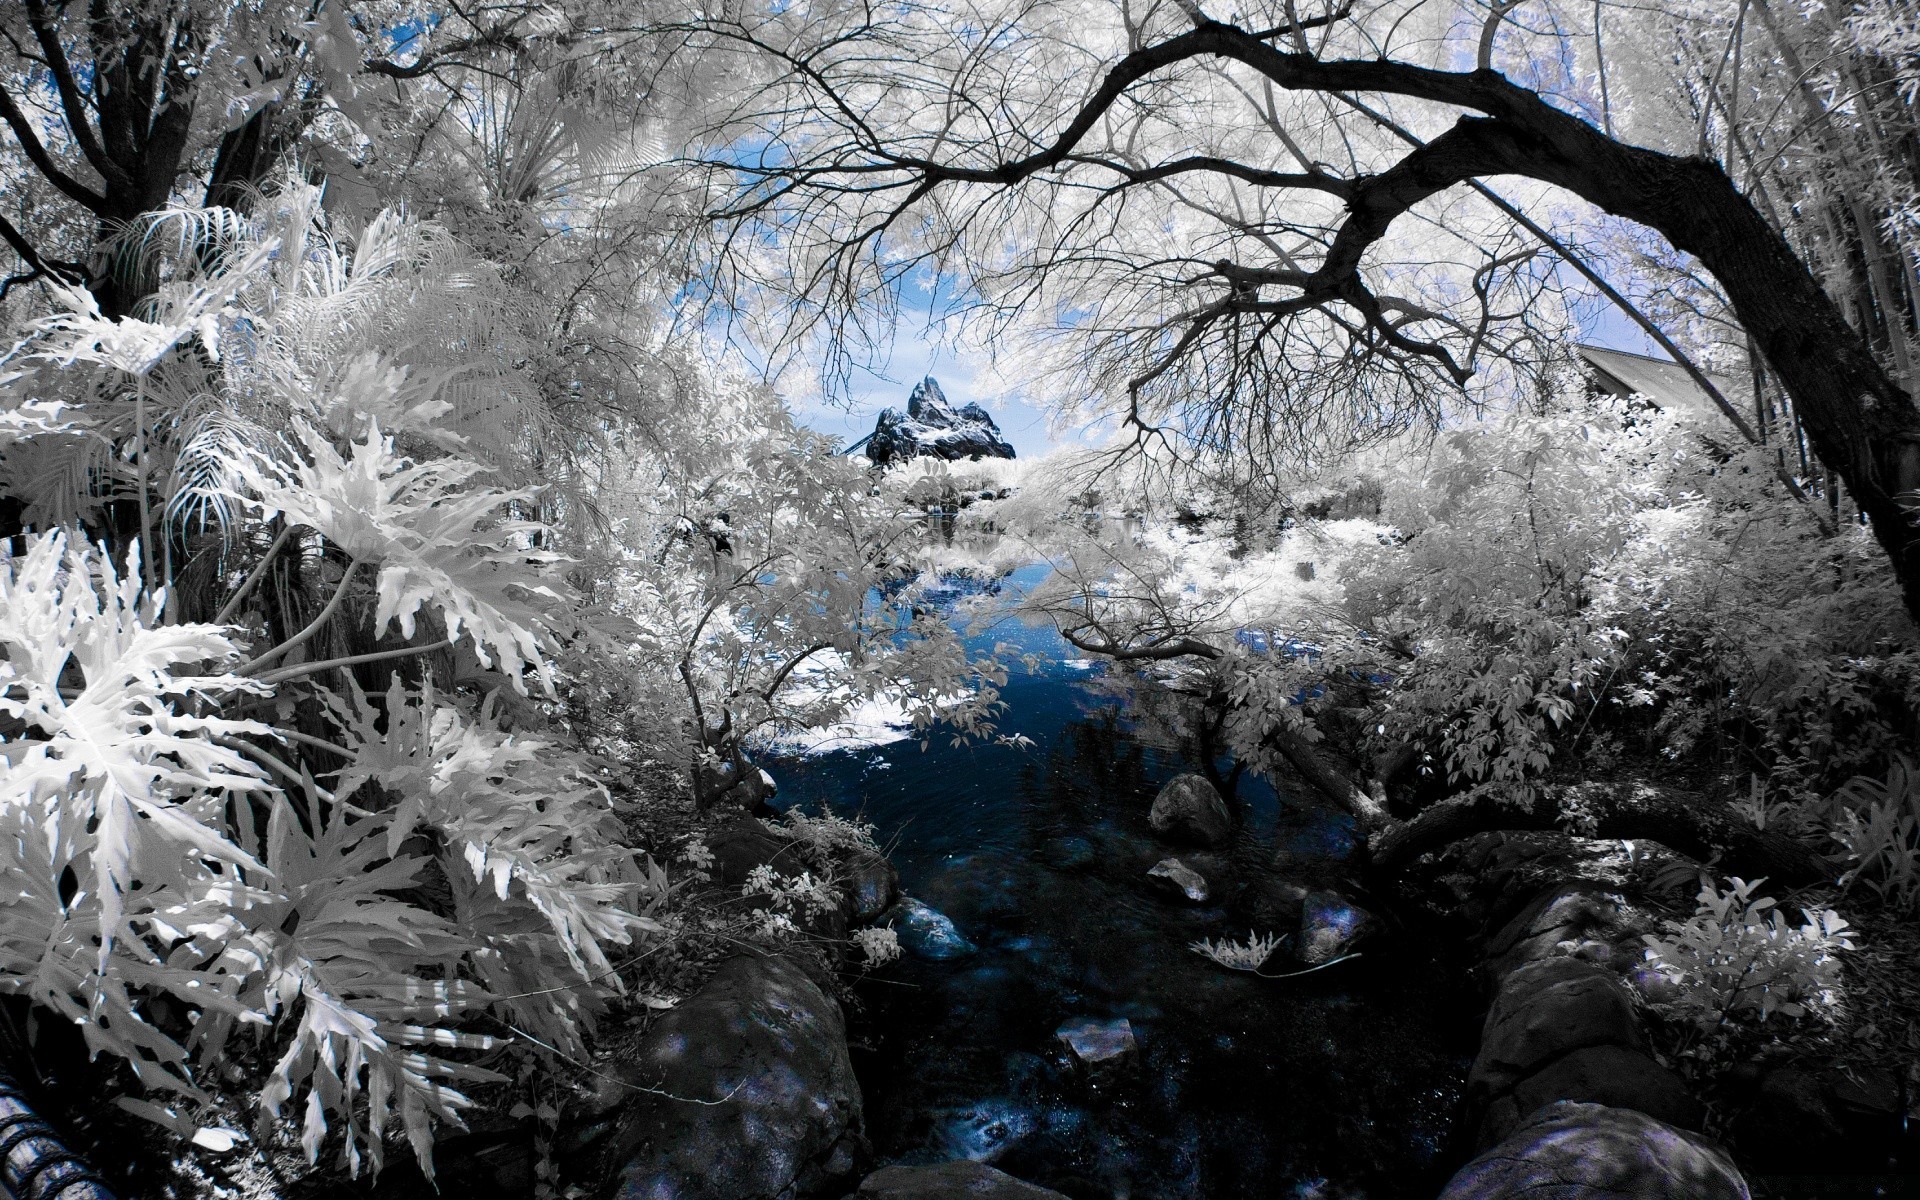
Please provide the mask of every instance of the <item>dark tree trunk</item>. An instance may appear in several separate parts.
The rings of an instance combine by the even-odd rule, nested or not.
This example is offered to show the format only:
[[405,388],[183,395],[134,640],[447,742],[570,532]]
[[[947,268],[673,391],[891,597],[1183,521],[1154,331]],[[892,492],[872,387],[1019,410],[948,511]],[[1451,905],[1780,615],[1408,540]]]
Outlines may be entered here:
[[[914,195],[943,182],[1011,186],[1062,164],[1134,86],[1174,63],[1216,57],[1242,63],[1287,91],[1403,95],[1475,112],[1380,174],[1341,180],[1321,171],[1289,176],[1215,159],[1212,169],[1272,187],[1313,189],[1342,196],[1349,214],[1312,272],[1264,269],[1221,261],[1213,268],[1236,292],[1197,321],[1214,320],[1223,311],[1303,310],[1346,304],[1367,317],[1379,336],[1403,353],[1426,355],[1462,383],[1472,371],[1437,346],[1406,339],[1379,322],[1379,305],[1362,276],[1362,260],[1395,221],[1425,200],[1463,183],[1511,173],[1563,187],[1607,211],[1645,226],[1698,259],[1725,291],[1739,319],[1786,388],[1817,454],[1843,478],[1889,557],[1911,614],[1920,622],[1920,412],[1787,243],[1714,162],[1627,145],[1492,70],[1441,71],[1386,59],[1327,60],[1281,50],[1262,37],[1219,21],[1201,20],[1195,29],[1123,55],[1052,140],[1026,156],[994,166],[963,166],[895,156],[890,165],[922,180]],[[1261,297],[1267,286],[1298,293],[1281,303]]]
[[1660,232],[1679,249],[1696,257],[1725,291],[1745,329],[1789,393],[1807,435],[1822,462],[1837,472],[1870,522],[1899,579],[1909,612],[1920,622],[1920,530],[1915,521],[1916,501],[1920,501],[1920,411],[1873,354],[1864,335],[1852,328],[1806,266],[1716,164],[1699,158],[1676,158],[1615,143],[1571,117],[1557,117],[1580,133],[1569,144],[1536,147],[1528,175],[1568,187],[1609,211]]
[[1562,827],[1568,807],[1580,814],[1582,831],[1596,837],[1652,840],[1703,861],[1720,852],[1724,872],[1791,886],[1821,882],[1831,878],[1830,864],[1809,845],[1783,835],[1757,830],[1722,804],[1699,794],[1639,781],[1555,788],[1526,806],[1486,798],[1446,800],[1432,806],[1411,820],[1380,831],[1369,846],[1372,866],[1391,871],[1426,853],[1475,834],[1506,829],[1548,829]]

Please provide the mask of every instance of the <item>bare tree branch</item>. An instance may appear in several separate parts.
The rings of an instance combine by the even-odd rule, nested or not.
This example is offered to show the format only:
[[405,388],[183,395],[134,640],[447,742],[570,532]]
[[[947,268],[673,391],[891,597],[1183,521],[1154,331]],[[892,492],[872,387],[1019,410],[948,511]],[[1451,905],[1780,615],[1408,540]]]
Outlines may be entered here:
[[85,94],[77,82],[43,0],[25,0],[29,23],[42,49],[68,124],[70,134],[89,164],[114,187],[132,188],[132,178],[105,153],[95,133],[87,107]]
[[66,173],[42,144],[30,121],[5,88],[0,86],[0,119],[4,119],[29,160],[42,175],[65,195],[97,215],[107,215],[107,202],[104,196],[86,187]]

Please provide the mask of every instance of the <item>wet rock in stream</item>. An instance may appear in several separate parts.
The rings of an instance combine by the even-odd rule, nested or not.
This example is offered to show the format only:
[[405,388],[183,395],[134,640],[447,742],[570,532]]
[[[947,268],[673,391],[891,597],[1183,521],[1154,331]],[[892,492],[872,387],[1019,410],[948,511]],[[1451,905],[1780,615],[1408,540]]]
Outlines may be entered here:
[[1148,877],[1161,892],[1195,904],[1207,904],[1211,895],[1208,879],[1178,858],[1168,858],[1160,861],[1148,871]]
[[919,900],[903,896],[888,915],[895,928],[900,943],[908,952],[925,959],[944,960],[965,957],[976,952],[977,947],[960,933],[950,918]]
[[1380,919],[1332,891],[1315,890],[1308,893],[1302,900],[1300,921],[1294,952],[1300,961],[1310,966],[1322,965],[1353,952],[1380,929]]
[[1110,1020],[1083,1018],[1062,1023],[1055,1035],[1067,1049],[1079,1069],[1095,1084],[1111,1083],[1135,1066],[1138,1048],[1131,1023],[1123,1017]]
[[855,1200],[1065,1200],[1060,1193],[1028,1183],[982,1163],[963,1160],[933,1165],[888,1167],[867,1176],[855,1195]]
[[1230,842],[1233,827],[1232,816],[1225,802],[1211,783],[1200,774],[1186,773],[1175,777],[1162,787],[1153,800],[1149,815],[1149,824],[1155,833],[1169,839],[1214,849]]
[[935,1141],[940,1151],[963,1159],[989,1163],[1022,1143],[1036,1131],[1040,1123],[1039,1116],[1031,1109],[1016,1101],[1003,1098],[993,1098],[935,1115]]

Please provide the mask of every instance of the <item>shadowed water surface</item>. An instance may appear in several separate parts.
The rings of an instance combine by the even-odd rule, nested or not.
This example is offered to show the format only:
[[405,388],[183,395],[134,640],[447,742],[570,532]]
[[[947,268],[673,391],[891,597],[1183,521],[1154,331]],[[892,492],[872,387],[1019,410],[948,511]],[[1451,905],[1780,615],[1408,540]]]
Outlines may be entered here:
[[[867,1100],[869,1132],[882,1162],[976,1158],[1078,1198],[1430,1197],[1454,1163],[1445,1144],[1478,1028],[1462,980],[1416,937],[1394,936],[1362,958],[1301,979],[1269,980],[1223,970],[1186,948],[1196,938],[1246,935],[1242,908],[1180,906],[1147,887],[1146,871],[1176,849],[1153,837],[1145,816],[1157,786],[1192,765],[1136,730],[1091,665],[1076,659],[1051,631],[1003,623],[976,637],[1047,656],[1034,672],[1013,665],[999,731],[1032,739],[1031,747],[903,743],[770,764],[785,804],[863,814],[889,849],[906,891],[950,916],[978,953],[937,963],[908,957],[859,987],[855,1059]],[[1324,805],[1243,781],[1230,876],[1243,882],[1271,872],[1276,850],[1325,877],[1351,848],[1351,824]],[[1063,1021],[1127,1017],[1139,1042],[1138,1070],[1101,1087],[1077,1077],[1054,1034]],[[1041,576],[1031,568],[1008,580],[1007,600]]]

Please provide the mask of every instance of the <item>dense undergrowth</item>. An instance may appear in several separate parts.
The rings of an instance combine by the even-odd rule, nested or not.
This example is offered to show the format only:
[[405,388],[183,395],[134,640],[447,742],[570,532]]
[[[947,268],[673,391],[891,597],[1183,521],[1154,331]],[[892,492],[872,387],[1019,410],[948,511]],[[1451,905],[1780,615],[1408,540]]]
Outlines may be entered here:
[[[1675,1027],[1822,1039],[1854,1023],[1842,963],[1860,958],[1858,924],[1902,917],[1920,894],[1920,811],[1908,761],[1920,719],[1920,649],[1893,578],[1865,530],[1788,495],[1767,449],[1734,450],[1674,413],[1589,394],[1571,371],[1543,407],[1493,416],[1347,458],[1292,494],[1255,504],[1245,489],[1212,489],[1188,469],[1108,471],[1092,494],[1074,472],[1032,477],[1021,501],[996,506],[991,519],[1057,566],[1034,602],[1074,640],[1203,703],[1162,716],[1202,761],[1291,776],[1309,755],[1384,800],[1388,822],[1410,822],[1443,800],[1537,823],[1542,804],[1571,832],[1591,824],[1568,784],[1592,780],[1657,780],[1684,804],[1795,842],[1825,865],[1824,887],[1734,878],[1709,855],[1696,912],[1682,915],[1648,947],[1649,965],[1667,979],[1665,1013]],[[1704,1057],[1733,1055],[1743,1039],[1724,1036]]]
[[[226,209],[167,211],[126,236],[125,270],[146,273],[152,297],[132,317],[108,318],[84,289],[51,288],[58,306],[31,319],[0,374],[0,483],[20,528],[0,562],[1,869],[0,988],[79,1030],[90,1055],[117,1065],[102,1099],[201,1145],[253,1138],[269,1155],[290,1143],[353,1174],[379,1170],[397,1141],[431,1174],[433,1145],[473,1107],[551,1109],[551,1089],[590,1058],[603,1026],[672,1001],[696,965],[731,940],[792,936],[788,910],[821,902],[834,880],[766,881],[773,915],[743,924],[690,903],[702,879],[700,828],[764,795],[748,749],[771,732],[821,722],[880,696],[903,723],[977,730],[993,706],[994,665],[970,663],[952,629],[894,586],[926,528],[900,500],[793,422],[773,396],[663,352],[606,385],[627,402],[584,420],[538,377],[540,325],[503,273],[435,226],[392,211],[342,230],[315,189],[291,180],[245,215]],[[810,840],[855,834],[823,824]]]

